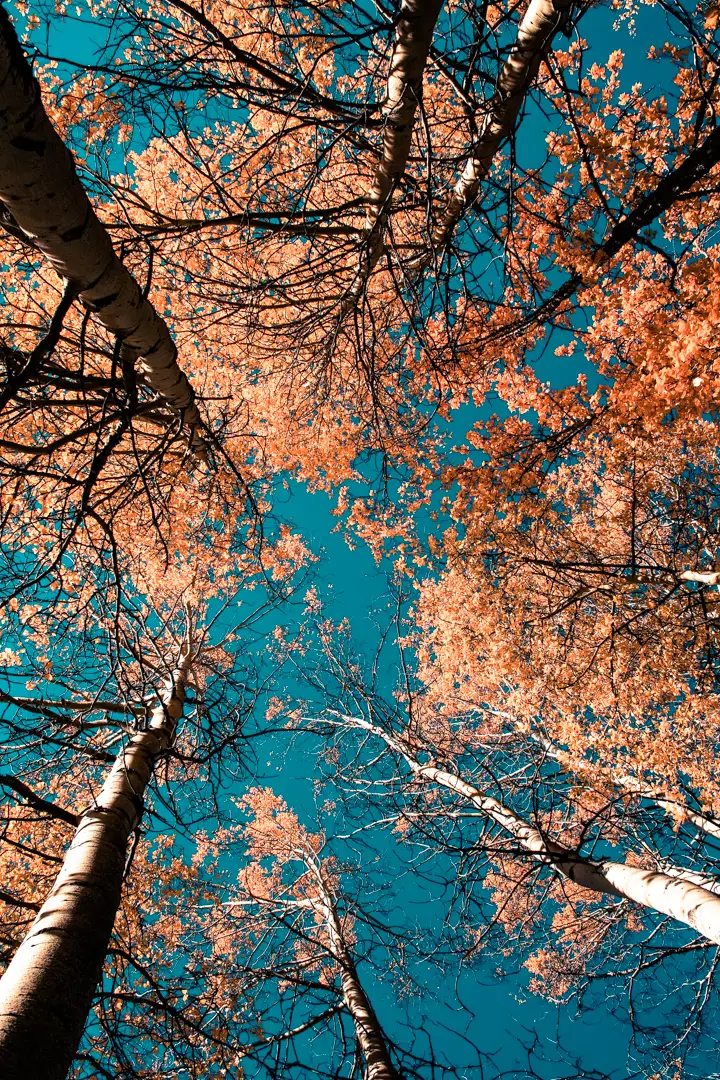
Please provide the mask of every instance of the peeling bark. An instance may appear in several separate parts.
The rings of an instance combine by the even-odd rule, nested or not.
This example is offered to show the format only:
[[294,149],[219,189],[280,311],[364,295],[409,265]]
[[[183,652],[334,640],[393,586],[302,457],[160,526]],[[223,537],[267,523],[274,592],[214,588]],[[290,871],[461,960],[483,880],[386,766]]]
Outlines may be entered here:
[[4,1080],[63,1080],[74,1058],[101,973],[121,895],[128,839],[139,824],[143,811],[143,798],[157,760],[172,745],[185,698],[184,687],[191,661],[190,650],[186,650],[163,695],[163,702],[153,712],[146,731],[136,734],[119,754],[94,805],[80,815],[79,824],[50,894],[0,982],[0,1074]]
[[[177,363],[177,350],[165,322],[143,296],[138,284],[116,255],[109,234],[96,215],[79,180],[72,155],[54,129],[44,109],[39,86],[24,55],[7,14],[0,5],[0,199],[18,227],[49,260],[59,275],[75,286],[82,302],[108,330],[119,337],[129,357],[138,358],[146,383],[173,408],[181,412],[184,422],[192,431],[202,424],[191,384]],[[203,445],[201,438],[195,437],[192,444]]]

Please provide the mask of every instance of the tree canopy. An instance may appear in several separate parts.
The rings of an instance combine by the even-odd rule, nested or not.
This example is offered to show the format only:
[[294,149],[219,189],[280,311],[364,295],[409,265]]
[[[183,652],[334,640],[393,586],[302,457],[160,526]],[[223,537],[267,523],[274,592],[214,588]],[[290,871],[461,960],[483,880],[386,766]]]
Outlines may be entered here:
[[474,1077],[705,1079],[715,1070],[720,930],[720,481],[720,245],[720,8],[681,0],[362,0],[140,0],[16,3],[0,8],[0,730],[2,737],[0,1072],[10,1080],[232,1078],[407,1080]]

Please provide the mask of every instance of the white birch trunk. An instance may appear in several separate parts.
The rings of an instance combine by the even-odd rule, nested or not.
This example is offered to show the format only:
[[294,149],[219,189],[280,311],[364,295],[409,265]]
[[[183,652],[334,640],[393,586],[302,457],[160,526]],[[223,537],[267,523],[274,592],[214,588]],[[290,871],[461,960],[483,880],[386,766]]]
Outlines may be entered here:
[[328,892],[318,867],[308,862],[318,881],[320,889],[320,898],[312,902],[319,907],[325,922],[333,955],[337,960],[340,967],[340,978],[344,1003],[352,1019],[360,1049],[365,1062],[365,1080],[399,1080],[399,1074],[392,1063],[381,1026],[359,979],[353,959],[346,945],[342,929],[333,900]]
[[48,258],[59,275],[78,287],[80,299],[140,362],[146,383],[171,406],[182,413],[185,425],[194,430],[201,422],[190,382],[177,363],[177,351],[166,324],[142,294],[138,284],[117,257],[108,232],[97,217],[78,178],[72,155],[55,131],[43,107],[40,90],[5,11],[0,6],[0,198],[22,230]]
[[455,225],[476,196],[481,182],[490,170],[494,158],[501,144],[509,137],[526,94],[538,71],[544,51],[548,49],[569,5],[569,0],[532,0],[518,28],[517,38],[508,58],[503,65],[476,143],[450,198],[440,221],[431,234],[431,249],[416,262],[416,266],[429,265],[434,253],[442,250],[448,243]]
[[679,575],[679,579],[686,582],[694,582],[709,586],[717,586],[720,582],[720,571],[702,571],[684,570]]
[[184,687],[192,657],[188,648],[170,680],[161,705],[154,710],[146,731],[136,734],[118,756],[94,805],[83,813],[52,890],[0,982],[0,1076],[5,1080],[63,1080],[76,1052],[101,973],[121,895],[128,839],[141,820],[144,794],[158,757],[172,745],[185,698]]
[[632,901],[644,907],[669,916],[692,927],[709,940],[720,945],[720,898],[706,888],[696,884],[697,876],[673,867],[673,875],[664,872],[648,870],[609,860],[595,860],[584,858],[545,838],[539,830],[516,815],[502,803],[485,795],[458,777],[443,770],[408,761],[414,773],[459,793],[511,835],[523,849],[531,853],[538,859],[581,887]]
[[349,724],[374,733],[404,759],[413,774],[456,792],[515,839],[519,846],[541,862],[576,884],[591,891],[623,898],[687,924],[713,943],[720,944],[720,897],[696,883],[697,875],[674,868],[673,875],[658,871],[647,870],[608,860],[595,860],[583,857],[545,837],[536,827],[522,819],[503,803],[487,795],[460,777],[431,765],[424,765],[417,761],[401,739],[392,736],[361,718],[345,717]]
[[380,161],[366,198],[367,203],[365,247],[354,283],[342,302],[342,314],[347,313],[355,304],[384,249],[385,212],[393,189],[405,172],[410,151],[417,109],[422,97],[423,76],[436,22],[442,7],[442,0],[403,0],[400,9],[387,84],[383,113],[385,118]]
[[[382,1028],[359,978],[352,955],[347,946],[333,896],[327,886],[320,863],[312,849],[302,845],[293,850],[294,857],[305,866],[314,878],[318,889],[318,895],[295,899],[286,899],[281,897],[253,896],[247,901],[230,901],[225,905],[231,907],[257,903],[274,908],[278,905],[290,911],[300,908],[312,911],[324,923],[329,943],[322,945],[339,964],[343,1005],[328,1010],[328,1015],[346,1009],[352,1019],[357,1040],[365,1065],[364,1080],[401,1080],[392,1062]],[[317,1021],[313,1020],[283,1035],[283,1039],[305,1029]],[[255,1046],[278,1040],[276,1035],[250,1045]]]

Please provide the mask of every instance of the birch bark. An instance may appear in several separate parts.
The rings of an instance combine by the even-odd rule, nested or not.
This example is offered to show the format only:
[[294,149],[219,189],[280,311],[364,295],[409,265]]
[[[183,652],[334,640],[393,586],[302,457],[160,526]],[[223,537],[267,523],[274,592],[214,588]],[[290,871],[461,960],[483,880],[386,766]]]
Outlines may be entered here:
[[417,108],[422,99],[423,76],[435,26],[444,0],[403,0],[399,12],[383,110],[385,121],[380,162],[367,195],[366,230],[365,247],[355,281],[343,300],[341,313],[346,314],[355,304],[384,249],[385,212],[393,189],[405,172],[410,151]]
[[350,724],[375,734],[404,759],[413,774],[456,792],[515,839],[519,846],[540,861],[582,888],[628,900],[687,924],[713,943],[720,944],[720,897],[697,883],[698,875],[675,868],[672,874],[644,869],[609,860],[595,860],[584,857],[547,838],[534,826],[520,817],[504,804],[484,793],[457,775],[431,765],[424,765],[415,758],[404,742],[361,718],[346,717]]
[[8,15],[0,5],[0,199],[26,236],[45,254],[59,275],[76,286],[81,300],[107,329],[119,337],[130,356],[139,357],[146,383],[171,406],[180,412],[190,430],[202,424],[191,384],[177,362],[177,350],[165,322],[143,296],[138,284],[116,255],[109,234],[96,215],[79,180],[71,154],[54,129],[44,109],[39,86],[24,55]]
[[476,143],[450,198],[440,221],[431,233],[431,249],[422,256],[417,265],[428,265],[434,254],[445,248],[459,219],[475,198],[481,182],[490,170],[494,158],[500,146],[511,133],[524,98],[539,69],[543,52],[549,48],[569,6],[569,0],[532,0],[527,11],[520,23],[515,44],[502,68]]
[[326,926],[333,955],[340,965],[341,973],[340,977],[344,1003],[353,1021],[357,1039],[365,1062],[365,1080],[401,1080],[391,1060],[381,1026],[357,974],[355,964],[346,944],[341,924],[332,898],[328,891],[319,869],[315,863],[305,862],[312,869],[320,887],[320,898],[313,903],[319,907]]
[[163,696],[163,702],[153,712],[146,731],[136,734],[118,756],[95,804],[80,816],[78,827],[50,894],[0,982],[0,1076],[5,1080],[63,1080],[76,1052],[102,969],[120,899],[129,837],[139,824],[143,810],[143,797],[158,757],[172,745],[185,698],[184,688],[191,662],[190,649],[186,648]]
[[481,792],[455,775],[436,768],[408,761],[414,773],[459,793],[514,837],[521,847],[565,877],[583,888],[629,900],[685,923],[716,944],[720,944],[720,898],[675,870],[676,877],[663,872],[648,870],[609,860],[594,860],[582,857],[545,837],[539,830],[515,814],[505,805]]

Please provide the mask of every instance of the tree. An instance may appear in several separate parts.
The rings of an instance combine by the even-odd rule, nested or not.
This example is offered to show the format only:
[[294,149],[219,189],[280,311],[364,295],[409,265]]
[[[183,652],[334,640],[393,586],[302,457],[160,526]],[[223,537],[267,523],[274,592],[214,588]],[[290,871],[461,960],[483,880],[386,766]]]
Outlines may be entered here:
[[[271,517],[289,478],[332,493],[341,526],[415,582],[418,592],[397,706],[383,705],[353,664],[323,653],[340,690],[328,691],[301,634],[283,660],[298,679],[313,682],[325,737],[344,730],[343,748],[364,732],[380,757],[358,756],[365,780],[376,775],[401,852],[416,838],[450,884],[440,947],[475,956],[485,936],[523,959],[556,997],[612,973],[615,949],[649,979],[654,968],[672,978],[717,941],[713,840],[717,835],[717,348],[717,19],[713,9],[690,12],[674,0],[645,9],[661,88],[654,90],[595,45],[616,18],[635,18],[633,5],[589,12],[582,6],[402,0],[398,7],[303,3],[91,3],[73,10],[18,17],[40,60],[35,84],[5,20],[6,117],[34,134],[7,129],[2,224],[9,248],[0,273],[5,317],[0,523],[8,660],[27,639],[26,674],[48,676],[61,654],[86,656],[100,610],[104,641],[88,687],[71,665],[56,693],[10,682],[3,694],[3,725],[18,745],[2,791],[22,812],[6,826],[8,948],[47,887],[46,834],[69,827],[78,807],[58,794],[59,764],[96,779],[112,756],[97,734],[115,724],[132,743],[145,715],[142,653],[146,602],[200,574],[210,609],[231,578],[273,579],[286,601],[289,567],[308,559],[303,543]],[[108,963],[117,987],[99,991],[109,1011],[124,993],[136,1011],[131,1024],[102,1014],[121,1072],[140,1071],[153,1024],[136,1016],[147,993],[164,1026],[165,1068],[234,1068],[232,1039],[251,1045],[259,1068],[293,1071],[311,1037],[328,1046],[329,1070],[397,1070],[400,1057],[376,1017],[332,874],[309,855],[298,881],[316,883],[292,916],[316,960],[336,956],[335,989],[294,1016],[269,998],[276,970],[289,970],[276,919],[262,925],[273,958],[263,1013],[273,1019],[272,1038],[246,1036],[240,998],[264,977],[241,957],[236,983],[212,961],[212,916],[198,923],[160,871],[147,910],[162,896],[169,954],[190,956],[203,986],[186,1009],[169,965],[165,995],[138,943],[141,933]],[[173,746],[172,767],[206,783],[209,804],[239,780],[246,690],[231,677],[221,720],[196,715],[193,737]],[[61,57],[55,27],[88,16],[106,44],[91,60]],[[198,389],[207,462],[191,463],[182,410],[195,408],[189,384]],[[376,798],[343,805],[369,843],[381,844]],[[184,789],[168,798],[172,823],[203,803]],[[155,340],[174,375],[168,382],[142,367]],[[79,1070],[100,1070],[97,1028],[90,1028]],[[96,289],[110,302],[92,316],[74,301]],[[153,333],[142,342],[129,315],[140,313]],[[698,994],[711,996],[713,966],[703,968]],[[443,933],[459,912],[461,946]],[[547,370],[551,349],[571,375]],[[217,895],[205,881],[203,899],[217,915]],[[69,213],[58,234],[55,204]],[[48,273],[46,253],[68,284]]]
[[[140,593],[133,607],[103,609],[101,601],[88,606],[85,629],[91,662],[84,665],[82,629],[71,598],[67,608],[76,615],[68,646],[75,651],[83,675],[82,692],[68,699],[54,696],[22,698],[11,690],[2,695],[6,706],[43,719],[39,733],[32,719],[21,724],[11,711],[5,723],[23,736],[25,745],[16,737],[15,755],[21,768],[28,769],[28,749],[34,748],[33,770],[47,781],[59,762],[58,747],[67,748],[73,776],[91,781],[81,764],[88,754],[93,765],[108,759],[107,746],[121,738],[121,747],[98,795],[78,815],[57,807],[17,776],[4,776],[2,787],[44,814],[77,826],[51,891],[0,981],[0,1057],[5,1075],[65,1076],[74,1057],[106,956],[128,862],[130,837],[138,838],[145,793],[157,763],[175,753],[188,795],[191,782],[205,780],[205,799],[212,805],[219,773],[226,775],[243,755],[243,697],[252,698],[252,683],[243,682],[236,655],[258,620],[276,600],[272,593],[241,618],[210,637],[229,603],[238,604],[244,588],[259,584],[250,573],[230,579],[230,592],[198,565],[154,581],[154,608]],[[47,679],[68,645],[60,605],[56,599],[59,633],[54,643],[45,618],[37,621],[37,633],[20,639]],[[22,887],[4,897],[7,904],[27,911],[37,907],[35,900],[23,900],[23,853],[34,852],[39,845],[22,836],[9,858],[10,873]],[[195,722],[183,736],[186,747],[175,748],[188,683],[195,687]],[[163,680],[159,703],[151,710],[145,701],[147,684]],[[96,738],[113,722],[121,727],[101,751]],[[217,725],[210,720],[212,706],[230,713]],[[288,563],[284,577],[289,586],[298,562]],[[66,684],[72,669],[67,665],[57,678]],[[92,680],[100,656],[99,685]],[[20,656],[8,655],[7,662],[20,665]],[[29,624],[37,612],[23,613]],[[114,699],[110,688],[114,683],[120,692]],[[215,682],[205,694],[205,679]],[[90,718],[105,712],[105,722]],[[147,584],[138,573],[136,585]]]
[[31,928],[0,981],[0,1061],[7,1077],[43,1075],[63,1079],[75,1055],[103,964],[119,901],[130,836],[137,830],[142,814],[144,793],[157,760],[171,748],[183,709],[186,685],[193,659],[193,632],[191,619],[177,666],[145,730],[133,736],[122,749],[94,805],[79,816],[77,829],[53,888]]
[[[269,788],[251,787],[212,836],[198,837],[198,851],[192,862],[197,880],[185,882],[193,891],[175,888],[173,954],[171,961],[161,956],[168,943],[155,944],[160,968],[137,965],[137,1004],[142,1006],[141,988],[151,991],[158,1006],[151,1017],[139,1010],[126,1010],[124,1046],[140,1041],[122,1065],[130,1076],[143,1060],[143,1038],[163,1046],[162,1059],[155,1062],[160,1077],[184,1068],[192,1076],[239,1066],[246,1072],[282,1077],[311,1069],[320,1076],[458,1076],[462,1071],[457,1063],[445,1064],[426,1025],[414,1035],[407,1029],[408,1046],[399,1045],[383,1025],[369,998],[366,979],[382,991],[389,955],[401,951],[394,964],[396,982],[410,989],[411,977],[402,958],[412,951],[411,934],[396,931],[368,892],[365,874],[354,873],[333,850],[338,841],[301,825],[296,813]],[[242,852],[239,876],[223,868],[228,856]],[[132,1000],[129,980],[114,989],[124,1002]],[[166,1032],[174,1022],[182,1036],[173,1041]],[[199,906],[197,894],[209,897]],[[238,809],[246,820],[238,823]],[[184,977],[177,972],[186,964]]]
[[[318,927],[304,931],[312,943],[314,937],[338,971],[343,1003],[350,1017],[364,1065],[363,1074],[370,1080],[396,1080],[399,1074],[392,1061],[389,1044],[362,984],[349,945],[352,933],[352,920],[339,915],[335,897],[338,890],[337,874],[331,861],[324,861],[319,856],[322,839],[307,832],[279,798],[267,790],[253,789],[244,798],[253,816],[248,829],[250,863],[243,873],[243,882],[251,903],[261,911],[267,907],[271,918],[277,918],[278,910],[291,920],[295,913],[306,911]],[[286,864],[300,863],[300,875],[290,890],[278,880]],[[258,861],[270,857],[273,861],[269,874],[262,869]],[[323,973],[321,982],[329,977]]]
[[[167,327],[115,253],[109,234],[97,217],[78,178],[71,155],[44,110],[39,87],[4,9],[0,19],[3,89],[1,202],[5,222],[23,254],[45,255],[61,279],[61,294],[47,332],[28,354],[3,345],[7,379],[0,397],[0,407],[6,414],[4,475],[8,493],[7,513],[13,517],[29,513],[27,486],[32,484],[36,510],[39,493],[47,499],[43,523],[51,534],[57,524],[58,501],[65,521],[57,559],[61,559],[84,520],[92,514],[108,532],[105,484],[100,479],[114,455],[130,454],[130,477],[115,478],[112,487],[127,501],[129,487],[146,485],[152,459],[164,457],[168,444],[178,440],[175,432],[147,442],[144,424],[158,422],[157,412],[169,405],[189,428],[189,442],[198,454],[205,445],[198,429],[201,422],[191,386],[176,360],[177,351]],[[64,320],[77,298],[111,334],[115,342],[111,371],[85,372],[82,353],[80,367],[60,364],[54,356],[62,336]],[[150,402],[139,386],[134,362],[142,356],[140,379],[152,396]],[[60,498],[50,495],[60,482]]]
[[[679,798],[664,802],[621,776],[613,783],[606,771],[524,733],[513,714],[467,701],[453,713],[415,680],[409,655],[400,655],[395,702],[390,703],[379,689],[387,680],[381,655],[364,665],[346,627],[336,627],[320,616],[315,630],[302,646],[306,702],[285,699],[283,705],[294,727],[318,734],[332,799],[342,799],[343,816],[375,851],[374,829],[392,829],[415,879],[422,875],[429,893],[438,881],[445,882],[446,915],[438,917],[428,956],[448,949],[463,963],[498,963],[507,971],[522,958],[533,976],[532,989],[561,1001],[574,992],[597,1006],[597,985],[606,983],[625,1024],[624,1008],[629,1009],[640,1050],[656,1055],[697,1040],[700,1045],[711,1043],[715,995],[713,942],[718,934],[705,922],[703,930],[695,917],[717,910],[718,884],[715,820],[693,810]],[[707,1007],[699,1007],[695,987],[701,987]]]
[[502,516],[486,513],[485,493],[469,467],[462,478],[455,510],[464,527],[461,535],[446,534],[449,568],[439,581],[424,585],[418,610],[422,675],[432,694],[453,713],[484,704],[499,711],[495,723],[501,727],[507,720],[583,760],[595,776],[625,776],[641,789],[659,790],[683,802],[688,788],[702,809],[717,815],[715,710],[717,705],[716,574],[717,522],[713,507],[717,463],[714,423],[690,419],[673,423],[661,441],[632,432],[585,434],[572,462],[556,466],[538,486],[506,499]]
[[[337,320],[367,249],[375,161],[392,161],[388,130],[373,148],[388,71],[405,47],[400,37],[382,46],[393,19],[381,8],[376,23],[359,11],[274,6],[249,10],[242,4],[211,15],[183,2],[168,12],[119,6],[103,60],[80,74],[99,120],[89,125],[85,111],[60,75],[47,88],[53,111],[86,149],[88,182],[114,193],[122,212],[109,224],[133,255],[152,246],[151,277],[167,308],[191,370],[210,375],[211,395],[235,404],[209,405],[208,423],[232,464],[214,480],[221,502],[229,501],[228,483],[263,481],[269,469],[287,469],[323,487],[371,482],[355,465],[362,453],[381,452],[381,498],[397,473],[419,485],[421,498],[447,458],[444,433],[430,427],[432,413],[493,392],[499,373],[523,368],[547,328],[564,325],[573,294],[598,312],[598,329],[625,307],[632,314],[638,277],[663,320],[689,309],[696,274],[694,251],[709,249],[704,226],[713,218],[712,174],[719,144],[707,114],[712,95],[703,73],[716,47],[700,20],[671,5],[671,42],[663,55],[677,70],[680,87],[672,106],[636,85],[624,98],[619,55],[606,68],[583,74],[584,42],[553,56],[535,73],[539,47],[558,22],[536,6],[516,32],[514,13],[496,11],[485,24],[471,5],[442,12],[427,52],[422,105],[412,126],[414,150],[381,217],[386,254],[352,319]],[[458,162],[466,160],[469,141],[481,159],[509,133],[522,100],[532,110],[529,87],[549,114],[551,152],[540,168],[522,166],[523,123],[508,159],[495,154],[486,200],[465,216],[443,269],[419,284],[411,264],[428,249],[428,232],[442,225]],[[102,161],[111,131],[128,132],[137,115],[147,150],[132,157],[132,176],[118,182]],[[685,74],[678,42],[688,42],[702,59],[695,74]],[[567,266],[571,280],[541,304],[550,275]],[[347,505],[360,516],[366,507],[382,522],[382,505],[370,495]],[[499,90],[484,107],[475,85],[499,80]],[[418,64],[434,15],[422,4],[424,23]],[[647,227],[661,224],[664,238],[647,248]],[[501,247],[504,271],[483,273]],[[678,262],[668,253],[674,244],[690,245]],[[234,104],[239,100],[249,112],[240,125]],[[673,299],[676,282],[684,280],[682,301]],[[302,39],[304,52],[284,46]]]
[[[14,230],[50,259],[59,276],[68,283],[67,289],[97,315],[99,321],[121,340],[124,359],[129,363],[140,356],[147,385],[183,414],[192,434],[201,422],[190,384],[177,363],[177,352],[166,326],[114,252],[109,235],[94,212],[79,181],[71,155],[53,128],[42,105],[39,86],[31,71],[4,8],[0,12],[2,62],[0,69],[3,109],[2,139],[1,146],[3,165],[0,175],[0,198]],[[35,373],[30,365],[8,384],[0,401],[2,407]],[[43,357],[36,356],[33,364],[37,366]]]
[[[24,350],[1,344],[7,377],[0,399],[6,422],[2,466],[4,485],[3,527],[9,552],[6,603],[54,575],[86,526],[100,562],[104,545],[123,546],[123,530],[136,531],[144,513],[162,548],[167,548],[167,525],[178,514],[177,483],[189,457],[207,462],[207,443],[193,388],[177,360],[177,349],[166,323],[147,298],[149,280],[144,291],[116,253],[109,234],[92,207],[77,174],[73,158],[44,109],[40,87],[21,48],[5,10],[0,11],[3,101],[0,200],[4,227],[15,242],[8,264],[7,306],[21,321],[16,342],[22,346],[33,339],[39,297],[54,311],[41,341]],[[45,255],[61,279],[36,290],[21,269],[28,256]],[[87,316],[91,312],[111,337],[87,349]],[[86,308],[76,337],[68,333],[66,321],[77,298]],[[230,466],[251,511],[251,529],[259,514],[251,493],[237,470]],[[217,495],[211,483],[200,481],[194,489],[209,488],[204,515]],[[28,552],[44,550],[39,567],[28,567]],[[17,556],[24,565],[19,573],[13,564]],[[87,368],[88,352],[95,354]]]

